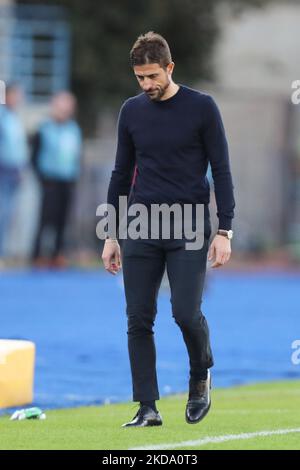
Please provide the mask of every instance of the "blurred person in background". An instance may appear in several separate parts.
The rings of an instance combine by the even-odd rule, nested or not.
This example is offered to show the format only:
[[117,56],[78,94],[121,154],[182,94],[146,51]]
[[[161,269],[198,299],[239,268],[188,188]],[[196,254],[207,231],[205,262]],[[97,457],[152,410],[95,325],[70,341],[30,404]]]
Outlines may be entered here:
[[0,266],[4,266],[8,258],[7,247],[7,241],[9,237],[10,226],[13,221],[13,214],[15,210],[17,198],[24,171],[28,162],[28,151],[26,135],[23,125],[17,113],[17,109],[23,100],[23,95],[22,90],[17,83],[12,83],[6,86],[6,105],[0,105]]
[[[118,124],[118,142],[115,166],[110,181],[107,200],[119,213],[119,196],[128,196],[131,190],[131,203],[143,203],[148,208],[155,204],[190,204],[193,208],[197,204],[204,205],[204,241],[202,249],[186,250],[184,237],[178,240],[159,238],[123,239],[122,259],[128,323],[128,345],[133,385],[133,400],[141,403],[138,412],[124,427],[162,426],[162,419],[155,402],[159,397],[156,369],[156,354],[153,329],[157,308],[157,297],[162,278],[166,267],[170,284],[173,317],[180,328],[188,351],[190,366],[189,395],[185,413],[186,423],[193,424],[203,420],[210,408],[210,369],[213,364],[207,321],[201,310],[202,295],[208,259],[213,261],[212,267],[220,267],[229,261],[231,253],[232,223],[235,205],[227,142],[221,116],[216,104],[211,96],[183,85],[176,84],[172,79],[174,65],[168,44],[162,36],[151,32],[139,37],[133,47],[130,54],[133,71],[142,90],[141,94],[126,100],[121,109]],[[117,239],[109,236],[105,242],[102,258],[107,271],[115,275],[121,268],[121,250]],[[219,229],[209,244],[211,232],[209,209],[210,188],[206,175],[209,162],[211,166],[216,196]],[[135,170],[134,186],[131,179]]]
[[[76,183],[80,175],[80,163],[82,144],[81,130],[74,118],[76,108],[76,98],[69,92],[65,91],[57,93],[53,98],[51,104],[51,114],[49,119],[41,125],[34,139],[32,157],[32,163],[41,185],[42,197],[39,221],[32,254],[32,263],[38,266],[47,265],[61,267],[65,266],[66,260],[63,253],[64,245],[64,234]],[[53,245],[50,252],[46,256],[42,248],[45,229],[51,229],[53,236]]]

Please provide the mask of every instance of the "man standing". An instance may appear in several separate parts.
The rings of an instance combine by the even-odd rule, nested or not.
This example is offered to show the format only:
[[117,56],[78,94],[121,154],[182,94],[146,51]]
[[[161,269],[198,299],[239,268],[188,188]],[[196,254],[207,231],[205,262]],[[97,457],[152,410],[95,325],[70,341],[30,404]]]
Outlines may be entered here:
[[[133,400],[141,403],[139,409],[132,421],[122,426],[127,427],[162,425],[162,418],[156,407],[155,401],[159,399],[156,371],[156,356],[153,332],[157,296],[164,271],[166,267],[171,289],[171,300],[173,316],[182,333],[188,351],[190,366],[189,395],[185,413],[186,421],[191,424],[199,422],[207,413],[210,407],[210,368],[213,364],[207,322],[200,309],[207,259],[213,260],[212,267],[220,267],[230,259],[231,225],[235,207],[227,144],[220,114],[213,99],[208,95],[175,83],[172,79],[174,64],[167,41],[158,34],[149,32],[137,39],[130,53],[131,65],[143,92],[125,102],[120,111],[118,126],[118,144],[115,164],[108,191],[108,202],[118,210],[118,196],[128,196],[131,190],[131,203],[143,203],[148,207],[154,204],[204,204],[204,244],[199,250],[186,250],[185,240],[166,240],[161,236],[157,239],[125,239],[122,249],[122,258],[128,322],[128,344],[133,386]],[[205,175],[210,162],[214,181],[219,221],[219,229],[209,248],[209,240],[211,233],[209,210],[209,185]],[[105,242],[102,258],[106,269],[114,275],[121,269],[121,253],[117,239],[108,238]]]

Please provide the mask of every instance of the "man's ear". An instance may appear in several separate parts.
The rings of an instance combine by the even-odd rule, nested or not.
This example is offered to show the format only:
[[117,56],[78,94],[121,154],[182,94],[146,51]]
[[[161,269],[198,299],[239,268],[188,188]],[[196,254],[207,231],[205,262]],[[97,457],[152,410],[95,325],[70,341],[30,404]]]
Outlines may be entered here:
[[175,63],[174,62],[170,62],[167,66],[167,73],[170,75],[172,75],[175,65]]

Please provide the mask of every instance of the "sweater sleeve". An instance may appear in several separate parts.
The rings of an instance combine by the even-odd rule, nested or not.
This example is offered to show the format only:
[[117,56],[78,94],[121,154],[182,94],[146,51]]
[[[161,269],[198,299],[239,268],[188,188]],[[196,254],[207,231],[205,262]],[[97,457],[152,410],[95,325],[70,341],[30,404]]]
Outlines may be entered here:
[[118,120],[118,138],[116,156],[114,169],[113,169],[108,189],[107,202],[115,207],[117,218],[117,227],[118,229],[119,217],[119,196],[129,196],[135,165],[135,149],[128,128],[126,108],[126,101],[121,108]]
[[203,132],[203,142],[206,155],[211,165],[213,179],[214,183],[217,208],[217,214],[219,221],[219,229],[227,230],[231,229],[234,213],[235,203],[233,191],[233,186],[229,160],[228,147],[222,120],[219,110],[214,100],[208,95],[205,110],[205,120]]

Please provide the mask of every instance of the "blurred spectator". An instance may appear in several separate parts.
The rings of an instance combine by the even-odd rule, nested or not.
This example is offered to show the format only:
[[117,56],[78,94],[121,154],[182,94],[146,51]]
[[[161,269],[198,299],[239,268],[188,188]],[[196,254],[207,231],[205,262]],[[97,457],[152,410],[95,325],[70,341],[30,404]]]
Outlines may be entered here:
[[23,94],[21,89],[18,84],[14,83],[6,86],[6,104],[0,106],[0,264],[2,265],[8,257],[6,243],[8,239],[10,227],[15,209],[18,192],[20,185],[28,160],[28,151],[25,131],[16,111],[23,98]]
[[214,192],[214,184],[213,180],[211,166],[209,162],[206,176],[209,184],[211,193]]
[[54,266],[65,266],[65,260],[63,253],[63,241],[65,228],[74,190],[75,183],[78,179],[80,174],[80,159],[82,143],[80,128],[74,119],[76,104],[75,96],[68,92],[60,92],[53,97],[51,105],[51,117],[41,125],[34,139],[32,161],[41,184],[42,198],[39,222],[31,260],[37,265],[43,265],[48,263],[42,252],[44,229],[51,228],[54,235],[54,242],[50,254],[50,264]]

